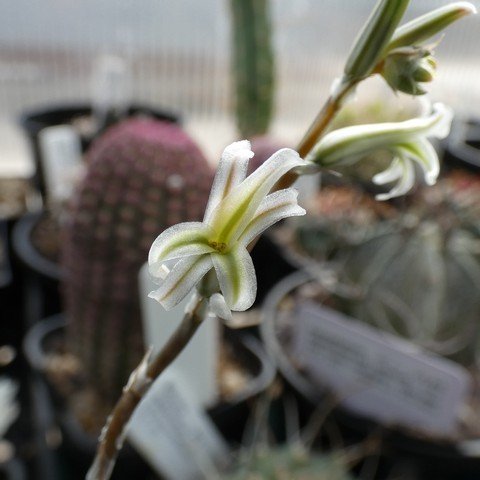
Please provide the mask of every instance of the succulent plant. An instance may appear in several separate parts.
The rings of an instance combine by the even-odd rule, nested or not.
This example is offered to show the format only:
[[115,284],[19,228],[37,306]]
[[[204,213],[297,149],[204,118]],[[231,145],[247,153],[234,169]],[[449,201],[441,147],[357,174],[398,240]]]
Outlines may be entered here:
[[248,138],[266,133],[270,124],[273,108],[274,82],[274,59],[271,30],[270,5],[269,0],[230,0],[233,36],[232,69],[236,96],[235,107],[237,127],[242,138]]
[[67,335],[67,347],[81,361],[88,384],[108,403],[115,401],[133,368],[138,364],[144,352],[137,282],[138,271],[146,260],[150,246],[160,231],[178,222],[201,220],[208,197],[213,177],[212,171],[199,149],[180,127],[174,124],[145,118],[134,118],[113,126],[95,141],[87,153],[87,172],[71,202],[69,215],[63,230],[62,255],[62,267],[65,273],[63,287],[68,324]]
[[[338,275],[340,283],[354,286],[353,294],[340,300],[343,310],[351,316],[403,336],[432,351],[467,365],[472,365],[480,339],[478,320],[480,316],[480,301],[478,295],[480,280],[480,219],[478,212],[479,188],[474,179],[456,174],[443,179],[434,187],[418,191],[401,215],[389,220],[377,219],[369,225],[369,231],[362,241],[343,241],[356,235],[347,218],[340,235],[335,236],[335,220],[324,216],[329,243],[336,244],[334,259],[341,265]],[[313,236],[306,242],[304,230],[296,238],[304,244],[303,252],[313,256],[311,249],[321,250],[323,244],[318,241],[312,248]]]
[[310,453],[300,446],[278,446],[280,447],[268,448],[255,452],[249,462],[245,465],[241,465],[238,470],[225,478],[229,480],[285,480],[289,479],[302,480],[349,480],[353,478],[349,473],[346,464],[341,459],[333,454],[320,454]]
[[311,266],[315,267],[310,260],[323,261],[334,258],[337,253],[365,241],[370,235],[379,234],[375,230],[379,221],[393,218],[398,214],[390,204],[378,202],[359,188],[349,185],[337,185],[331,184],[325,186],[315,195],[307,201],[309,215],[296,219],[277,235],[279,241],[286,245],[301,266]]

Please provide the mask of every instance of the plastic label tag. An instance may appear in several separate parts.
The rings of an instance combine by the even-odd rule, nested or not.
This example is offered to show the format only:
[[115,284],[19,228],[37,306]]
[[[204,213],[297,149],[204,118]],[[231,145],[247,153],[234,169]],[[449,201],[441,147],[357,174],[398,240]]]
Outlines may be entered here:
[[464,368],[451,361],[419,349],[410,343],[345,316],[338,312],[311,302],[306,302],[297,308],[294,349],[300,363],[312,378],[338,395],[343,406],[356,413],[370,417],[390,426],[400,425],[443,436],[455,435],[458,416],[471,386],[470,376]]
[[[202,407],[210,406],[218,400],[218,380],[217,370],[219,354],[220,336],[220,327],[218,319],[209,317],[204,320],[195,335],[172,364],[167,371],[174,369],[181,374],[182,378],[189,387],[188,392],[192,392],[192,401]],[[158,287],[153,282],[148,272],[148,265],[144,265],[140,270],[139,283],[144,335],[146,349],[153,345],[153,353],[158,352],[172,335],[183,319],[185,306],[190,300],[190,295],[172,310],[166,312],[159,303],[148,297],[148,293]]]
[[209,418],[203,410],[189,400],[190,396],[186,391],[188,386],[182,385],[179,376],[173,372],[160,377],[152,386],[135,413],[128,428],[128,438],[132,444],[158,474],[167,480],[196,480],[210,478],[216,467],[221,468],[223,463],[228,457],[228,449],[223,439]]
[[44,162],[43,166],[48,197],[52,200],[57,201],[61,201],[69,198],[83,166],[82,159],[81,142],[79,136],[72,126],[66,125],[59,125],[42,129],[39,135],[39,143],[42,156]]

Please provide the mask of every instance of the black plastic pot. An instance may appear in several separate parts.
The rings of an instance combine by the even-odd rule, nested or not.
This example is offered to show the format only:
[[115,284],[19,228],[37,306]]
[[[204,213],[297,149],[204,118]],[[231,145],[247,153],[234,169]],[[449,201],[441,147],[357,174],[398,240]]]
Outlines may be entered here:
[[[35,170],[35,183],[44,198],[46,191],[44,176],[44,168],[39,143],[39,134],[41,130],[47,127],[65,124],[70,124],[79,118],[91,116],[92,112],[91,106],[84,104],[73,104],[69,105],[48,106],[43,108],[39,108],[25,113],[20,117],[20,122],[31,142],[36,169]],[[178,123],[179,119],[177,115],[167,111],[159,110],[139,105],[134,105],[127,111],[127,116],[142,115],[153,117],[162,120]],[[85,151],[92,139],[91,135],[81,135],[82,147]]]
[[299,268],[284,254],[281,246],[275,242],[271,235],[265,233],[259,239],[252,251],[252,258],[257,277],[257,282],[258,288],[255,303],[255,307],[260,306],[270,290],[282,279]]
[[[421,480],[472,480],[480,478],[480,439],[470,442],[443,442],[432,439],[415,437],[397,429],[384,426],[366,417],[351,412],[344,408],[338,407],[334,413],[335,418],[346,430],[346,435],[356,439],[365,438],[372,434],[381,435],[387,454],[411,462],[419,473]],[[307,410],[307,416],[311,413],[329,398],[331,402],[332,396],[327,389],[309,379],[305,374],[298,370],[286,352],[279,338],[277,324],[278,312],[277,308],[282,300],[298,287],[312,280],[312,275],[304,271],[298,271],[282,280],[270,293],[264,302],[261,335],[268,353],[276,364],[283,377],[296,394],[303,409]]]
[[[66,407],[63,399],[48,382],[44,374],[46,362],[46,352],[54,345],[62,342],[65,323],[63,315],[56,315],[39,322],[31,328],[25,338],[24,351],[31,366],[44,380],[54,401],[57,420],[62,431],[63,440],[61,450],[69,468],[73,465],[73,471],[80,474],[79,479],[84,475],[92,460],[96,449],[97,439],[85,433]],[[252,401],[270,385],[273,380],[275,372],[259,341],[251,336],[242,336],[234,331],[226,332],[226,341],[230,342],[235,351],[235,358],[248,368],[252,379],[244,390],[234,397],[213,407],[207,412],[219,430],[227,441],[236,443],[241,441],[246,423],[251,413],[250,409]],[[113,479],[146,479],[151,472],[145,463],[133,449],[126,445],[122,451],[114,471]],[[77,479],[76,475],[68,478]]]
[[42,255],[34,246],[31,238],[34,228],[45,213],[43,211],[25,214],[15,225],[13,233],[13,245],[15,252],[27,268],[34,274],[53,283],[58,283],[61,277],[61,272],[58,264]]
[[4,288],[11,282],[12,278],[12,274],[10,262],[9,257],[9,247],[8,236],[7,223],[0,220],[0,289]]
[[480,174],[480,119],[474,119],[464,120],[458,119],[453,123],[451,132],[445,143],[445,161],[448,166],[454,166],[464,168]]
[[26,471],[24,465],[17,459],[14,458],[0,465],[0,480],[26,480]]
[[59,292],[59,282],[62,275],[58,264],[40,254],[32,242],[32,233],[44,212],[27,213],[14,226],[12,237],[13,247],[15,254],[20,261],[24,272],[23,278],[24,310],[25,323],[27,327],[44,317],[59,312],[61,308],[61,304]]

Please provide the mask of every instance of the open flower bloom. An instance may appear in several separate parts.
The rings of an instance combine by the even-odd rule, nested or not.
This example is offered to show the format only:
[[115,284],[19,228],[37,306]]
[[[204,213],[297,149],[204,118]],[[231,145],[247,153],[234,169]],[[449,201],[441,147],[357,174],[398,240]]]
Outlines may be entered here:
[[[297,191],[291,188],[268,194],[277,181],[288,171],[305,163],[294,150],[286,149],[279,150],[250,175],[246,177],[248,162],[253,155],[248,141],[241,141],[232,144],[225,149],[214,180],[203,222],[191,222],[181,223],[167,229],[154,241],[149,253],[149,272],[161,287],[150,293],[150,297],[155,299],[167,310],[178,304],[192,289],[210,269],[214,267],[222,294],[214,294],[210,299],[210,307],[219,317],[229,319],[232,311],[244,311],[252,305],[256,296],[256,277],[251,257],[247,249],[248,244],[267,228],[283,218],[305,214],[305,210],[297,205]],[[165,261],[174,263],[171,271],[165,268]]]
[[438,103],[433,106],[432,112],[428,116],[416,118],[401,122],[353,126],[339,129],[325,135],[308,155],[306,160],[321,167],[331,168],[336,166],[352,164],[369,154],[379,150],[389,150],[394,156],[394,160],[388,169],[374,176],[373,181],[377,184],[381,185],[397,181],[394,188],[388,193],[377,195],[377,199],[384,200],[405,194],[413,187],[415,179],[415,163],[419,165],[424,173],[426,183],[430,185],[435,183],[439,173],[439,161],[436,151],[427,139],[429,137],[443,138],[448,135],[453,115],[451,109],[442,104]]

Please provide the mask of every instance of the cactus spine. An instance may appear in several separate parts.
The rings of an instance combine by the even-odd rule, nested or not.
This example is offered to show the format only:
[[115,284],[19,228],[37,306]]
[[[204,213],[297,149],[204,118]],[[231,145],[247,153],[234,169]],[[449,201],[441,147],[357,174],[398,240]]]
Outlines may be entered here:
[[272,30],[269,0],[230,0],[232,23],[233,50],[232,69],[236,96],[235,107],[237,127],[242,138],[248,138],[266,133],[270,123],[272,115],[274,96],[274,58],[272,42]]
[[210,190],[213,174],[206,160],[190,138],[176,125],[155,120],[137,118],[122,122],[106,131],[92,146],[87,155],[88,170],[71,204],[71,214],[65,227],[62,251],[62,264],[65,274],[63,289],[68,320],[67,346],[81,361],[87,381],[104,400],[111,403],[115,401],[133,368],[137,365],[144,353],[137,281],[138,270],[146,260],[151,243],[160,232],[167,227],[182,221],[201,220]]

